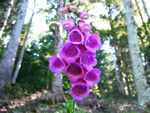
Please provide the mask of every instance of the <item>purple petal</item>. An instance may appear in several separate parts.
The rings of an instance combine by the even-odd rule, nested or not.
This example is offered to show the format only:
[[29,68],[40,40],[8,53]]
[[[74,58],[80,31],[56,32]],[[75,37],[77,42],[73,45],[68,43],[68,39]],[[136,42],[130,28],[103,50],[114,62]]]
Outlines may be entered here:
[[79,49],[81,53],[81,56],[86,50],[87,52],[87,47],[86,49],[85,45],[81,44],[76,44],[76,45]]
[[101,44],[99,35],[95,34],[93,34],[90,36],[89,37],[85,42],[85,44],[86,48],[90,49],[92,52],[96,52],[95,51],[100,49],[101,48]]
[[80,78],[82,79],[79,79],[75,82],[70,80],[71,85],[73,85],[77,83],[85,83],[86,85],[86,80],[85,82],[84,78]]
[[91,87],[95,84],[98,84],[100,80],[99,74],[100,76],[101,72],[99,69],[95,68],[96,69],[93,69],[86,73],[85,77],[84,78],[84,79],[87,83],[89,87]]
[[80,44],[84,42],[84,37],[81,32],[79,28],[78,27],[74,27],[69,33],[68,37],[68,41],[69,41],[75,44]]
[[62,25],[65,30],[71,30],[74,26],[75,24],[75,20],[71,18],[70,18],[62,24]]
[[80,12],[79,14],[78,12],[78,17],[81,19],[85,20],[89,18],[89,14],[88,13]]
[[73,98],[77,101],[81,101],[83,98],[88,97],[90,92],[89,93],[89,89],[88,85],[87,85],[84,83],[77,83],[73,85],[72,86],[70,90],[69,89],[69,94],[72,95]]
[[56,72],[57,76],[58,75],[62,72],[65,67],[65,65],[63,61],[58,57],[57,56],[53,56],[49,58],[49,68],[52,72]]
[[79,27],[80,28],[82,32],[89,32],[91,30],[91,26],[83,21],[79,21],[78,23]]
[[78,47],[75,46],[77,45],[70,43],[72,42],[67,42],[63,44],[61,49],[59,53],[61,58],[62,58],[67,62],[73,62],[78,58],[80,57],[80,51]]
[[89,51],[85,51],[87,52],[84,52],[80,59],[80,63],[86,65],[91,66],[95,66],[97,64],[97,60],[95,58],[96,54]]
[[69,77],[70,81],[75,82],[81,78],[85,77],[84,76],[84,72],[83,68],[81,64],[76,62],[75,62],[68,64],[68,65],[65,70],[65,74]]
[[84,37],[84,43],[89,37],[90,35],[91,37],[91,33],[89,32],[82,32],[82,33]]

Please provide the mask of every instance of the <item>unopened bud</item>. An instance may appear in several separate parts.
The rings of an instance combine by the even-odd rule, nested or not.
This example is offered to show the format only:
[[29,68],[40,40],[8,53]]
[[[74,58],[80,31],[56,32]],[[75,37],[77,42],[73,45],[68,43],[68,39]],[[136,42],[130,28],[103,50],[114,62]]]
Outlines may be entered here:
[[69,8],[71,5],[71,3],[70,2],[66,2],[65,7]]
[[73,5],[72,5],[69,7],[72,12],[76,12],[77,10],[77,6]]
[[85,5],[86,3],[86,1],[84,0],[80,0],[80,5]]
[[75,0],[71,3],[76,6],[79,4],[79,1],[77,0]]
[[65,7],[61,8],[60,7],[59,11],[64,14],[69,13],[70,12],[69,8]]

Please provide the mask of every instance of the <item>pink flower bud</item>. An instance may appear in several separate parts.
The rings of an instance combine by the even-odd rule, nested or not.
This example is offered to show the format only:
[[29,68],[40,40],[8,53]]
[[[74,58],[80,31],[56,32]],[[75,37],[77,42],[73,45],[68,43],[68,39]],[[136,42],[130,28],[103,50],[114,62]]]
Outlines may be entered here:
[[69,8],[71,5],[71,3],[70,2],[66,2],[65,7]]
[[71,18],[70,18],[62,24],[62,25],[65,30],[71,30],[74,26],[75,24],[75,20]]
[[77,6],[73,5],[72,5],[69,7],[72,12],[76,12],[77,10]]
[[77,0],[75,0],[71,3],[76,6],[79,4],[79,1]]
[[83,21],[79,21],[78,23],[79,27],[82,32],[89,32],[91,30],[91,26]]
[[65,7],[61,8],[60,7],[59,11],[64,14],[69,13],[70,12],[69,8]]
[[86,1],[84,0],[80,0],[80,5],[85,5],[86,3]]
[[80,12],[79,14],[78,12],[78,17],[81,19],[85,20],[89,18],[89,14],[88,13]]

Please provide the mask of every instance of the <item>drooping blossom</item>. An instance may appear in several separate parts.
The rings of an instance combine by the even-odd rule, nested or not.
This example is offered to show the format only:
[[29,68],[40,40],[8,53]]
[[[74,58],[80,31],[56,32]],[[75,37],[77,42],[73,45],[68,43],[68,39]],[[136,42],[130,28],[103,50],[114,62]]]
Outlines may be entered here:
[[92,34],[92,36],[91,34],[85,42],[85,44],[86,48],[87,48],[91,51],[95,52],[95,51],[100,49],[101,48],[101,44],[99,35],[95,34]]
[[79,21],[78,23],[79,27],[82,32],[89,32],[91,30],[91,26],[85,22],[83,21]]
[[88,97],[90,92],[89,89],[88,85],[84,83],[77,83],[73,85],[72,86],[70,90],[69,89],[69,94],[73,96],[72,97],[75,99],[73,100],[80,101],[84,98]]
[[91,69],[90,71],[86,73],[84,79],[90,88],[91,87],[94,85],[99,83],[100,79],[100,77],[99,77],[101,73],[101,71],[99,69],[95,68],[96,69]]
[[61,57],[62,58],[69,63],[69,62],[73,62],[78,58],[79,58],[81,53],[80,52],[79,48],[77,47],[75,46],[77,45],[70,43],[72,42],[67,42],[63,44],[61,49],[59,53]]
[[80,44],[84,42],[84,37],[79,28],[77,27],[75,27],[69,32],[68,37],[68,41],[73,43],[76,44]]
[[72,18],[70,18],[62,24],[63,28],[66,30],[70,30],[74,27],[75,23],[75,20]]
[[70,9],[66,7],[62,7],[64,8],[60,8],[59,10],[61,13],[66,14],[70,12]]
[[97,64],[97,60],[95,58],[96,54],[91,52],[92,51],[88,51],[84,52],[80,59],[80,63],[88,66],[95,66]]
[[65,7],[61,9],[60,8],[60,12],[64,13],[75,13],[75,15],[71,15],[71,18],[70,18],[62,24],[63,28],[69,32],[68,35],[67,41],[62,45],[62,47],[57,55],[58,56],[53,56],[49,58],[49,67],[52,72],[56,72],[56,74],[60,74],[64,69],[64,72],[68,77],[70,81],[71,87],[70,91],[69,89],[69,94],[77,101],[81,101],[82,99],[87,97],[90,93],[89,88],[96,84],[100,81],[100,77],[101,71],[96,68],[92,68],[97,64],[96,55],[96,51],[100,49],[101,47],[100,37],[96,34],[91,34],[90,32],[91,28],[90,24],[88,24],[84,21],[82,20],[85,20],[89,18],[89,14],[87,13],[81,12],[77,14],[78,6],[79,5],[85,4],[85,0],[74,0],[71,2],[66,2]]
[[79,14],[78,12],[78,17],[83,20],[85,20],[89,18],[89,14],[88,13],[80,12]]
[[53,56],[49,58],[49,67],[52,72],[56,72],[57,76],[58,75],[62,72],[65,67],[65,62],[64,64],[63,60],[60,59],[60,58],[56,56]]
[[70,81],[71,81],[75,82],[81,78],[85,77],[84,76],[84,72],[83,68],[81,64],[77,62],[71,62],[73,63],[69,63],[64,72],[65,72],[65,74],[69,77]]
[[77,12],[77,6],[73,5],[72,5],[68,8],[70,8],[70,11],[75,12]]

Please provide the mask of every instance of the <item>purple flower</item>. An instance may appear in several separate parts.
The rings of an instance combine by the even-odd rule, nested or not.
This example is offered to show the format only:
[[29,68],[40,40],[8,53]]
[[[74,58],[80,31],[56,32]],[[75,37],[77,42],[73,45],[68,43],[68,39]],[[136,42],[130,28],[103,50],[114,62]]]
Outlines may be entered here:
[[90,51],[95,52],[95,51],[100,49],[101,48],[101,44],[99,35],[95,34],[92,34],[92,36],[91,34],[85,42],[86,49],[87,47]]
[[75,27],[69,32],[68,37],[68,41],[69,41],[75,44],[80,44],[84,42],[84,36],[83,35],[78,27]]
[[89,14],[88,13],[80,12],[79,14],[78,12],[78,17],[81,19],[85,20],[89,18]]
[[84,83],[77,83],[73,85],[72,86],[70,90],[69,89],[69,94],[73,96],[72,97],[75,99],[73,100],[80,101],[84,98],[88,97],[90,93],[88,85],[87,85]]
[[76,12],[77,10],[77,6],[73,5],[72,5],[69,7],[72,12]]
[[70,18],[62,24],[63,28],[66,30],[70,30],[74,27],[75,23],[75,20],[72,18]]
[[62,7],[64,8],[60,8],[59,11],[64,14],[71,12],[70,11],[70,9],[66,7]]
[[68,65],[65,70],[65,74],[69,77],[70,81],[75,82],[81,78],[85,77],[84,76],[84,72],[83,68],[81,64],[77,62],[73,62],[69,64]]
[[53,56],[49,58],[49,67],[52,72],[56,72],[57,76],[58,75],[62,72],[65,67],[65,65],[63,61],[58,57],[57,56]]
[[85,45],[81,44],[76,44],[76,46],[80,49],[81,55],[86,51],[88,50],[86,48]]
[[86,85],[86,80],[85,82],[84,78],[80,78],[82,79],[79,79],[75,82],[70,80],[71,86],[77,83],[85,83]]
[[59,53],[59,54],[61,57],[62,58],[67,62],[73,62],[78,58],[80,57],[80,51],[78,47],[74,44],[71,43],[71,42],[67,42],[63,44],[61,49]]
[[87,52],[84,52],[80,59],[80,63],[88,66],[95,66],[97,64],[97,60],[95,58],[96,54],[89,51],[85,51]]
[[88,39],[91,34],[90,32],[82,32],[82,33],[84,37],[84,42]]
[[91,87],[95,84],[98,84],[100,80],[100,77],[99,77],[101,73],[101,71],[99,69],[95,68],[96,69],[92,69],[88,72],[86,74],[84,78],[84,79],[88,85],[90,87]]
[[91,26],[85,22],[83,21],[79,21],[78,23],[79,27],[82,32],[89,32],[91,30]]

